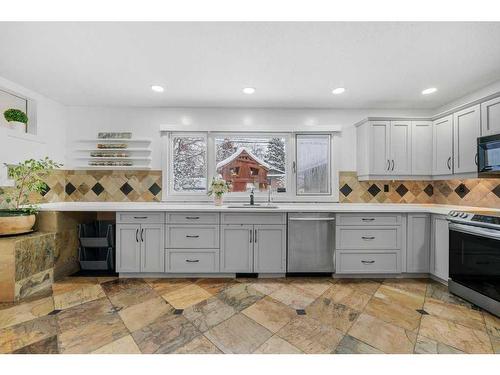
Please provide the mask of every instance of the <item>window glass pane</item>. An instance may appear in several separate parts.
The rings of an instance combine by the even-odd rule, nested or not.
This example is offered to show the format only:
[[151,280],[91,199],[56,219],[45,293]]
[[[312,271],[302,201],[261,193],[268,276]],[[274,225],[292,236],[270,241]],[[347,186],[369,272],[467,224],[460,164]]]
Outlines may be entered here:
[[225,180],[231,182],[231,192],[245,192],[252,187],[257,191],[266,191],[270,183],[272,189],[278,192],[282,193],[286,192],[286,139],[283,137],[268,137],[246,136],[232,135],[224,137],[215,137],[216,159],[216,175],[220,175]]
[[330,135],[297,135],[296,141],[297,157],[297,194],[330,194]]
[[27,100],[7,92],[0,90],[0,126],[5,127],[11,128],[20,126],[22,127],[22,131],[26,132],[27,130],[25,125],[13,124],[8,122],[3,115],[6,110],[11,108],[20,110],[27,113]]
[[207,166],[206,161],[207,157],[207,145],[205,137],[194,136],[174,136],[173,141],[173,158],[172,162],[173,174],[173,189],[177,192],[205,192],[207,187]]

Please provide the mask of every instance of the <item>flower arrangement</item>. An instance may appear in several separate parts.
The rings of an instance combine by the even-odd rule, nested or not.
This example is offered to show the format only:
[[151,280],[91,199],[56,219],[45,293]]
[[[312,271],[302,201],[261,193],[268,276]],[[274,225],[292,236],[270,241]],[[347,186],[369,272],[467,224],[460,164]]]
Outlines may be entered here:
[[215,201],[215,204],[218,205],[222,204],[222,198],[224,194],[231,191],[231,186],[230,182],[226,181],[220,176],[216,177],[218,178],[213,177],[208,194],[209,196],[213,196]]
[[44,178],[54,169],[62,166],[47,157],[39,160],[32,159],[26,160],[14,166],[7,165],[9,178],[15,180],[15,186],[12,188],[0,190],[1,203],[2,209],[13,213],[24,214],[35,214],[37,211],[37,207],[30,203],[30,193],[33,192],[43,193],[47,188]]
[[18,122],[23,124],[27,124],[28,122],[28,118],[26,114],[26,113],[18,109],[13,109],[11,108],[4,111],[4,118],[9,122]]

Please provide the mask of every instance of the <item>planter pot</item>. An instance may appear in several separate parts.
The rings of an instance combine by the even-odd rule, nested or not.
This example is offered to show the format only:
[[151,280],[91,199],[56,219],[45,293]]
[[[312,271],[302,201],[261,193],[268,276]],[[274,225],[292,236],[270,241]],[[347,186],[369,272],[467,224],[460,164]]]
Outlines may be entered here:
[[26,131],[26,124],[22,123],[23,122],[12,121],[10,122],[8,122],[8,127],[13,130],[20,133],[25,133]]
[[214,196],[214,202],[215,206],[222,206],[223,202],[223,198],[221,195],[220,197]]
[[36,217],[34,214],[27,214],[23,212],[15,211],[0,211],[0,236],[11,235],[26,233],[31,232],[33,227],[35,223]]

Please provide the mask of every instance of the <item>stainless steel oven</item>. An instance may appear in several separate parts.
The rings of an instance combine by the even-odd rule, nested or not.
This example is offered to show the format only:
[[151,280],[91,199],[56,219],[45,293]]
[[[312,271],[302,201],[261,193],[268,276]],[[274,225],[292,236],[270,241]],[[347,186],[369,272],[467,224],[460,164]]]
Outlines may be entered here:
[[449,237],[449,291],[487,310],[500,317],[500,214],[495,212],[453,212],[448,216],[450,233]]
[[478,173],[479,177],[484,177],[488,178],[495,177],[500,177],[500,134],[495,135],[480,137],[477,140],[477,157]]

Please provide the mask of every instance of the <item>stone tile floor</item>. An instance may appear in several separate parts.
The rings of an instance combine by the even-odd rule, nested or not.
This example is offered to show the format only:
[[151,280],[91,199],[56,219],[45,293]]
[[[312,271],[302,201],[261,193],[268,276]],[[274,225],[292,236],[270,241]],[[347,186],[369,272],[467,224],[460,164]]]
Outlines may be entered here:
[[427,279],[387,279],[383,280],[312,278],[258,279],[132,279],[69,277],[54,284],[52,293],[15,304],[0,304],[0,353],[257,353],[339,353],[500,353],[500,319],[448,293],[447,287]]

